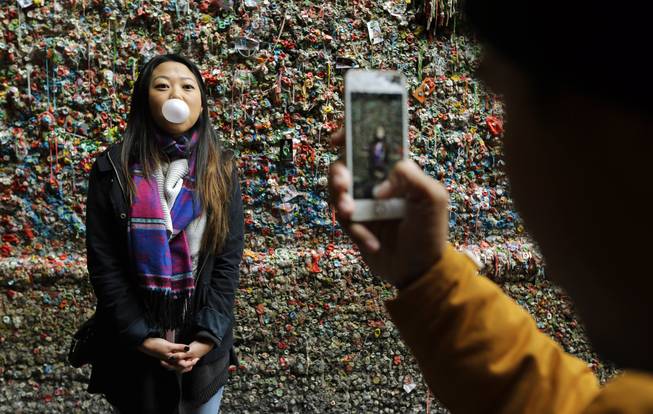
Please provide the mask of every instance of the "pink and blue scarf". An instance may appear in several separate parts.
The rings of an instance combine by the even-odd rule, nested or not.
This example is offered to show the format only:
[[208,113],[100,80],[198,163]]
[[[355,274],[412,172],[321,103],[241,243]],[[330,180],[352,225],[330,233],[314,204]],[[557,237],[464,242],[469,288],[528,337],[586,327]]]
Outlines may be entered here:
[[185,231],[186,226],[201,214],[201,205],[195,194],[195,148],[199,138],[198,128],[176,138],[156,131],[155,136],[163,152],[172,159],[188,158],[189,172],[183,179],[183,185],[170,210],[173,229],[172,234],[166,227],[158,186],[155,176],[145,179],[141,166],[137,162],[130,166],[135,187],[135,194],[131,205],[128,226],[129,246],[139,283],[145,293],[144,300],[148,319],[158,327],[164,329],[174,329],[182,326],[187,317],[195,286],[190,249]]

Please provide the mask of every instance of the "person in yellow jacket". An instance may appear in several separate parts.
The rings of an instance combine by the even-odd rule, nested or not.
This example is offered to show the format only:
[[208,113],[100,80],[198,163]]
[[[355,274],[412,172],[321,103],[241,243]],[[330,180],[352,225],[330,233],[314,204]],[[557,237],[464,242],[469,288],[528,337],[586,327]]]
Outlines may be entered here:
[[[385,306],[415,357],[433,394],[455,413],[653,413],[653,277],[648,262],[653,223],[650,214],[653,123],[650,80],[644,75],[648,69],[634,49],[647,43],[645,15],[629,7],[605,7],[597,3],[551,1],[543,2],[467,0],[468,15],[486,46],[479,73],[491,89],[503,95],[507,120],[503,144],[512,195],[531,235],[535,238],[547,261],[547,274],[569,292],[595,349],[624,371],[601,388],[586,363],[564,352],[559,345],[537,329],[532,317],[486,278],[478,276],[474,262],[448,244],[448,194],[442,185],[426,175],[412,161],[401,161],[378,191],[378,198],[402,196],[407,200],[407,214],[399,221],[356,223],[350,220],[355,205],[347,190],[352,177],[342,163],[333,164],[330,175],[330,191],[341,223],[357,245],[373,273],[398,287],[398,295]],[[612,50],[630,58],[628,65],[615,56],[605,59],[604,50]],[[342,144],[341,132],[332,139]]]

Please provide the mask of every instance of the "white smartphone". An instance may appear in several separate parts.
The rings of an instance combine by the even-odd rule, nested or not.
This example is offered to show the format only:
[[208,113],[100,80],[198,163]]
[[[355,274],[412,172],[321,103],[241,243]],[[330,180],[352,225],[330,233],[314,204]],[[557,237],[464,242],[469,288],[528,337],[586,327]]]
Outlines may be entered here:
[[408,138],[407,92],[405,79],[399,72],[393,71],[365,70],[349,70],[345,77],[346,143],[346,162],[352,176],[352,182],[349,190],[355,202],[355,210],[352,216],[352,221],[365,221],[395,219],[404,217],[405,205],[403,198],[395,198],[380,200],[375,199],[376,189],[388,176],[395,164],[408,156]]

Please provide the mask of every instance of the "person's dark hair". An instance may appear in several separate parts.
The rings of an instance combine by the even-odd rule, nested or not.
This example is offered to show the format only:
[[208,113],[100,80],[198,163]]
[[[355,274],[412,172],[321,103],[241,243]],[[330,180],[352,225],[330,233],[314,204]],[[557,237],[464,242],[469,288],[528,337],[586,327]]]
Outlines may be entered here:
[[161,161],[163,157],[154,137],[155,123],[150,114],[149,97],[149,86],[154,69],[162,63],[172,61],[184,64],[194,75],[200,88],[203,109],[195,126],[199,129],[200,137],[197,145],[196,172],[196,186],[203,209],[207,214],[206,228],[202,241],[202,247],[216,253],[222,246],[228,234],[228,210],[232,183],[231,177],[234,166],[230,156],[224,155],[210,120],[208,109],[206,87],[200,72],[196,65],[185,57],[176,54],[157,55],[143,66],[134,85],[131,100],[131,106],[122,148],[123,174],[127,179],[130,203],[136,190],[128,167],[132,161],[142,164],[144,176],[149,178]]
[[526,72],[536,89],[552,95],[565,90],[647,112],[652,109],[650,73],[647,54],[650,49],[649,16],[644,7],[638,8],[635,2],[607,2],[563,0],[540,1],[514,0],[464,0],[465,15],[473,30],[484,43],[516,64]]

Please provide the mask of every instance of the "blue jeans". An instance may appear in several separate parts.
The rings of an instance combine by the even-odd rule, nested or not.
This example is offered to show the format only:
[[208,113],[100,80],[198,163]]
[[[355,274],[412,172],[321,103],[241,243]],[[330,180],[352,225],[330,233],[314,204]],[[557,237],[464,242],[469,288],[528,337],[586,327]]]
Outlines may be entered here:
[[219,414],[222,397],[224,390],[224,386],[223,386],[205,403],[198,407],[193,407],[189,404],[182,401],[179,413],[182,414]]

